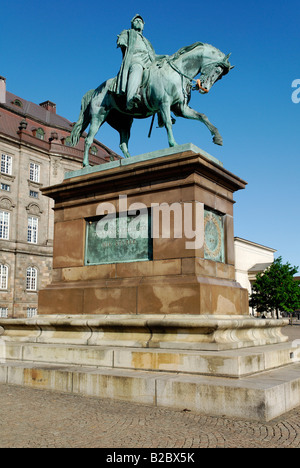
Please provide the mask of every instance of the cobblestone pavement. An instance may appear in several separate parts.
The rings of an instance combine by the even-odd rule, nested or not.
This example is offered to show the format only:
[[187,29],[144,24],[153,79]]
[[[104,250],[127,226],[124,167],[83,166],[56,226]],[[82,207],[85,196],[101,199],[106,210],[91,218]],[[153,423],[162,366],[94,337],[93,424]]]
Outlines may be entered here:
[[[152,407],[143,405],[47,391],[0,384],[0,448],[132,448],[168,448],[172,449],[199,448],[300,448],[300,407],[268,423],[261,423],[233,418],[205,416],[190,412]],[[300,326],[288,327],[288,333],[291,339],[300,338]]]

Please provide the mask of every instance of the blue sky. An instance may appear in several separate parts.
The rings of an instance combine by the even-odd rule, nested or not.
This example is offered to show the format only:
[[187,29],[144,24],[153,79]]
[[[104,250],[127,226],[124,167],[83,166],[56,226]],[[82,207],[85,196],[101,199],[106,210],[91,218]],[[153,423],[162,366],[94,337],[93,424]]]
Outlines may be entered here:
[[[235,68],[205,96],[193,92],[190,106],[206,114],[223,136],[224,147],[213,145],[209,132],[203,124],[178,118],[173,131],[178,144],[193,143],[222,161],[226,169],[248,182],[247,189],[235,194],[235,235],[276,249],[285,261],[300,267],[300,221],[299,210],[300,138],[300,105],[292,102],[292,82],[300,77],[300,0],[290,0],[284,3],[278,0],[191,2],[161,0],[148,2],[130,0],[109,2],[69,0],[26,0],[1,0],[0,75],[7,77],[7,90],[38,104],[48,99],[57,103],[57,112],[72,121],[77,121],[82,95],[117,74],[121,63],[121,51],[116,48],[116,35],[130,26],[130,21],[137,12],[142,15],[146,22],[144,33],[159,54],[172,54],[180,48],[198,41],[210,43],[225,53],[232,52],[231,61]],[[151,139],[147,138],[150,123],[148,119],[134,122],[130,144],[130,154],[134,155],[168,147],[165,129],[154,128]],[[118,153],[119,135],[106,124],[99,131],[97,138]]]

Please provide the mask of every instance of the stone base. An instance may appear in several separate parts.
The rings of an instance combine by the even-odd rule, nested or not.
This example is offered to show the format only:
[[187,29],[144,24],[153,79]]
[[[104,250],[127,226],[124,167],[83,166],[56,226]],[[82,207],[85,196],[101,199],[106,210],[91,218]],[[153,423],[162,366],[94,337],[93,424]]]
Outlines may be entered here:
[[97,368],[123,369],[135,371],[168,372],[179,374],[188,374],[237,379],[285,366],[295,362],[295,349],[291,347],[291,343],[236,350],[218,352],[157,349],[141,349],[126,347],[111,347],[85,346],[65,344],[52,344],[12,342],[6,342],[5,347],[1,349],[0,361],[7,363],[13,361],[17,362],[32,363],[40,365],[54,365],[81,366]]
[[54,315],[37,317],[32,319],[10,319],[0,320],[0,326],[4,328],[0,336],[6,343],[11,341],[56,344],[70,344],[94,346],[116,346],[142,348],[153,348],[183,350],[226,350],[281,343],[287,341],[287,337],[281,333],[281,328],[288,324],[288,320],[262,320],[245,316],[177,315],[138,315],[128,315],[70,316]]
[[[192,367],[202,361],[202,370],[214,373],[214,369],[226,373],[226,359],[231,373],[240,358],[236,355],[220,355],[212,356],[193,354],[155,351],[150,353],[137,353],[133,350],[115,349],[88,349],[77,346],[47,345],[33,345],[23,344],[17,346],[9,345],[6,352],[10,355],[23,354],[22,358],[16,361],[8,359],[0,365],[0,382],[37,388],[104,398],[108,398],[164,407],[189,410],[211,415],[243,418],[267,422],[300,405],[300,363],[295,363],[271,370],[237,378],[196,374],[201,368]],[[246,352],[240,360],[247,366],[238,365],[239,370],[248,371],[255,361],[265,365],[292,362],[289,346],[284,345],[259,351],[255,353],[249,349],[249,357]],[[149,367],[159,367],[163,371],[139,370],[123,367],[129,365],[146,367],[148,362]],[[194,369],[194,373],[177,372],[182,366],[186,370]],[[66,364],[67,360],[78,361],[76,365]],[[48,359],[51,363],[41,362]],[[82,365],[83,360],[88,364]]]
[[24,320],[0,320],[0,382],[108,398],[118,399],[152,405],[191,410],[216,416],[239,417],[264,421],[268,421],[300,405],[300,354],[279,331],[288,321],[266,320],[223,317],[149,317],[88,316],[79,318],[73,317],[50,316]]
[[[39,292],[38,310],[40,316],[57,315],[121,315],[125,316],[164,315],[222,315],[249,316],[248,292],[235,279],[234,223],[233,218],[234,193],[245,188],[246,182],[228,171],[212,157],[193,145],[187,145],[157,153],[139,156],[101,165],[94,168],[86,168],[68,175],[62,184],[43,189],[43,194],[54,200],[54,233],[52,282]],[[119,237],[111,224],[107,225],[107,236],[103,240],[97,233],[97,225],[107,208],[115,216],[116,226],[122,217],[128,225]],[[149,237],[135,236],[132,226],[132,215],[143,209],[144,226],[139,226]]]

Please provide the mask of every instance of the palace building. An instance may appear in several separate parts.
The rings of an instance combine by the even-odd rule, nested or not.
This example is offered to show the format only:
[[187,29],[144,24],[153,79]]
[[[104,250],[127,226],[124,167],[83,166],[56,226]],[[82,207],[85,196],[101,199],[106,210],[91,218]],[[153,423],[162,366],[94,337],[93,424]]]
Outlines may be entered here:
[[[43,196],[39,190],[43,187],[57,184],[63,181],[65,172],[79,169],[82,165],[84,145],[83,136],[76,148],[70,147],[70,135],[73,124],[69,121],[56,113],[56,105],[49,100],[38,105],[6,91],[6,78],[0,77],[0,233],[0,316],[10,318],[30,317],[37,314],[38,291],[50,283],[51,278],[53,247],[53,201]],[[97,165],[111,160],[120,159],[118,155],[95,139],[90,151],[90,164]]]

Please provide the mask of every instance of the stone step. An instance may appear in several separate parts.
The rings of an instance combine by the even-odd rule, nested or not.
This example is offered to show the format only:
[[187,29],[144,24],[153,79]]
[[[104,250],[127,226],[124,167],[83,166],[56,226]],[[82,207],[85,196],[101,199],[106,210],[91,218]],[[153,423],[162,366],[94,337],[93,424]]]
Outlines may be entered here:
[[188,410],[211,415],[243,418],[264,421],[269,421],[300,405],[300,364],[296,363],[274,370],[238,379],[187,374],[180,374],[123,369],[86,367],[82,366],[39,364],[27,363],[20,361],[5,361],[0,366],[0,382],[37,388],[84,395],[95,397],[130,401],[142,404]]
[[3,341],[0,345],[0,360],[22,361],[28,363],[58,365],[87,366],[119,369],[138,370],[218,376],[233,378],[237,378],[262,372],[291,364],[300,361],[299,348],[293,348],[292,343],[284,343],[259,347],[243,348],[238,350],[210,351],[162,349],[118,347],[65,344],[38,343]]

